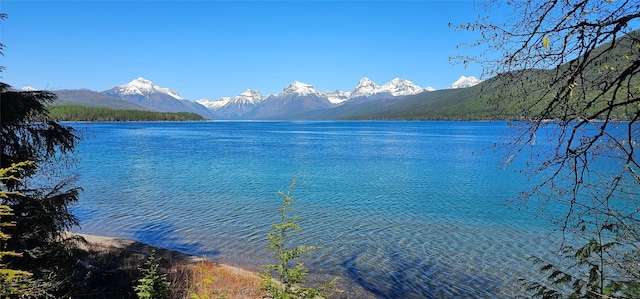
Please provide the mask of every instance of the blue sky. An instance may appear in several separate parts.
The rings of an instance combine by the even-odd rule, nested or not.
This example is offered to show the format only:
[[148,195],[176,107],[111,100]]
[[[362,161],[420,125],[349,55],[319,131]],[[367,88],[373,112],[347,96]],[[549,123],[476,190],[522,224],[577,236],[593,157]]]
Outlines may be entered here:
[[479,77],[482,72],[478,65],[452,65],[448,58],[458,53],[455,45],[477,39],[474,33],[454,31],[448,24],[472,22],[482,11],[475,1],[255,1],[57,1],[2,0],[0,10],[9,16],[0,26],[0,39],[6,48],[0,64],[6,67],[0,80],[19,88],[25,85],[48,90],[85,88],[100,91],[143,77],[163,87],[171,88],[187,99],[216,98],[236,95],[249,88],[268,94],[276,93],[295,80],[310,84],[320,91],[353,89],[361,77],[368,77],[380,85],[398,76],[424,87],[446,88],[462,75]]

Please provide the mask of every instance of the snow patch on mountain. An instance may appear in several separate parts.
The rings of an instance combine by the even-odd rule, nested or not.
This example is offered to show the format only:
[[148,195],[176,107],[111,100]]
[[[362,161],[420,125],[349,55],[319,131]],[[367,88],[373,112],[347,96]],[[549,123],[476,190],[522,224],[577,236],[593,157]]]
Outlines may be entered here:
[[338,90],[334,90],[336,91],[327,91],[324,93],[328,100],[333,104],[340,104],[344,102],[349,100],[351,95],[351,92],[344,91]]
[[137,95],[148,96],[154,93],[159,93],[166,94],[174,98],[180,100],[184,99],[176,92],[168,88],[160,87],[151,81],[140,77],[128,83],[122,85],[116,86],[109,90],[110,92],[117,93],[121,95]]
[[461,76],[458,80],[453,83],[450,88],[453,89],[462,88],[466,88],[474,86],[482,82],[483,81],[473,76],[465,77],[467,76]]
[[196,100],[196,102],[204,106],[208,109],[212,110],[216,110],[227,105],[227,104],[231,102],[232,98],[230,97],[224,97],[215,100],[211,100],[204,98],[205,99]]
[[38,90],[33,87],[28,85],[26,85],[22,87],[21,90],[22,91],[35,91]]

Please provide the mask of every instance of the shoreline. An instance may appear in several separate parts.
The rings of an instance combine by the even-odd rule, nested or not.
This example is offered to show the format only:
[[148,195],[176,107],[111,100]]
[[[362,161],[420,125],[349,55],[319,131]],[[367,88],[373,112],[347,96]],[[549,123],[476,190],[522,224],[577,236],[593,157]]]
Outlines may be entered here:
[[159,273],[163,274],[169,285],[169,298],[207,298],[212,294],[222,295],[229,299],[256,299],[264,297],[264,291],[260,290],[261,279],[255,272],[221,263],[205,258],[195,256],[129,239],[88,234],[68,232],[65,237],[77,240],[77,248],[83,253],[74,261],[79,273],[85,277],[75,294],[79,298],[89,297],[93,299],[97,296],[103,298],[138,298],[135,289],[143,275],[142,270],[154,251]]
[[[194,269],[203,263],[214,265],[232,280],[242,280],[252,283],[260,280],[259,275],[261,272],[231,265],[214,259],[210,259],[152,245],[130,239],[125,238],[73,232],[68,232],[67,237],[79,236],[85,239],[86,243],[82,242],[78,243],[80,249],[90,252],[101,254],[116,254],[125,260],[121,263],[128,267],[138,268],[146,261],[152,250],[156,251],[155,255],[161,262],[164,266],[165,271],[172,273],[180,273],[189,268]],[[344,277],[339,277],[335,288],[344,291],[335,293],[331,298],[378,298],[377,296],[353,281],[349,281]],[[331,280],[333,278],[326,275],[309,273],[307,281],[313,284],[320,282]],[[239,297],[231,296],[229,298],[253,298],[255,297]],[[84,266],[88,268],[93,267],[89,262]],[[262,296],[257,296],[256,298],[262,298]]]
[[190,265],[195,265],[203,261],[212,262],[225,269],[235,274],[246,276],[258,275],[258,272],[222,263],[202,257],[188,254],[173,250],[160,247],[129,239],[116,237],[70,232],[69,236],[79,236],[86,240],[86,244],[80,243],[80,248],[87,250],[105,251],[114,250],[120,250],[127,251],[134,255],[141,255],[148,256],[154,248],[156,251],[156,257],[161,258],[166,258],[170,261],[176,261]]

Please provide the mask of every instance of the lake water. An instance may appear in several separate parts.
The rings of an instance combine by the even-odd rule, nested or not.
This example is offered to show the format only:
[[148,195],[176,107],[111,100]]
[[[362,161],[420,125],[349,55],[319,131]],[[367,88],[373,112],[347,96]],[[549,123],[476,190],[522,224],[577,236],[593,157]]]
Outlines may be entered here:
[[525,259],[531,254],[547,254],[549,226],[526,210],[503,204],[525,188],[526,181],[511,170],[498,170],[503,154],[489,148],[502,137],[508,128],[505,123],[496,122],[184,122],[180,123],[81,123],[72,125],[83,132],[84,138],[77,150],[81,159],[79,185],[84,188],[79,204],[72,209],[82,222],[80,232],[128,238],[256,270],[273,261],[267,249],[267,234],[279,219],[277,212],[282,200],[275,192],[287,189],[293,177],[300,176],[292,194],[296,196],[295,209],[302,231],[294,241],[301,245],[316,245],[322,247],[304,262],[314,278],[339,276],[346,291],[341,297],[413,298],[508,298],[520,290],[516,278],[532,276],[536,269]]

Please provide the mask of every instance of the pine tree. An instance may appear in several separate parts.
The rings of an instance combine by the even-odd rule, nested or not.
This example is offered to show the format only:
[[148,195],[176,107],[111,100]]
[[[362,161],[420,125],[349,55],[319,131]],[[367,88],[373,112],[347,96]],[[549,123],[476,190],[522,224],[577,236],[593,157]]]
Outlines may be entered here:
[[[16,222],[9,220],[14,214],[12,209],[8,206],[4,205],[0,205],[0,296],[4,298],[7,297],[22,297],[29,296],[34,283],[31,279],[32,273],[25,271],[13,269],[3,262],[3,257],[21,257],[23,254],[13,251],[7,251],[5,248],[6,242],[12,237],[4,232],[4,228],[14,227]],[[0,169],[0,180],[14,180],[18,179],[13,174],[31,163],[27,162],[14,164],[10,167]],[[0,183],[0,198],[6,198],[10,193],[17,194],[14,192],[10,192],[4,189],[4,185]]]
[[167,280],[167,275],[159,273],[159,263],[155,256],[155,249],[153,249],[143,268],[141,270],[143,277],[139,279],[137,284],[134,289],[139,298],[144,299],[162,299],[169,298],[169,283]]
[[[294,261],[300,258],[311,251],[316,250],[317,246],[296,246],[289,244],[294,233],[299,231],[300,227],[297,223],[299,217],[290,217],[287,212],[294,211],[293,206],[295,197],[290,194],[296,183],[296,178],[293,178],[291,183],[286,193],[280,191],[276,194],[282,196],[282,207],[278,210],[280,215],[280,224],[272,224],[273,232],[268,233],[269,244],[269,248],[274,252],[277,263],[265,265],[267,269],[262,276],[262,289],[268,292],[272,298],[284,299],[305,298],[327,298],[331,296],[333,292],[331,289],[337,278],[316,288],[304,287],[305,278],[308,271],[304,268],[304,264],[301,261],[293,265]],[[276,276],[274,277],[271,272],[275,272]]]

